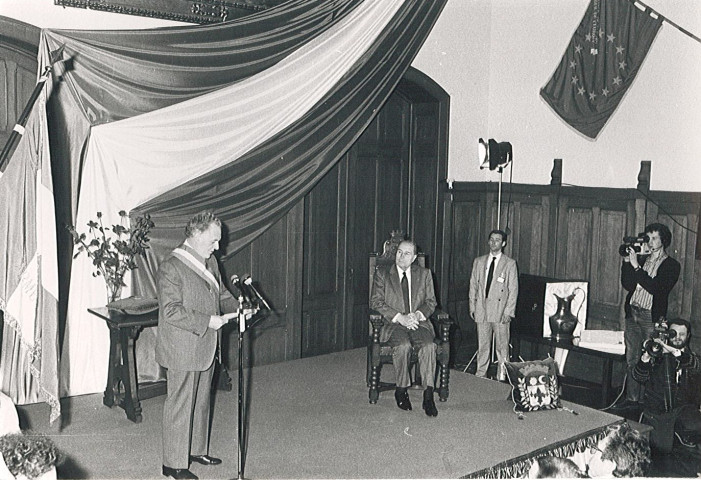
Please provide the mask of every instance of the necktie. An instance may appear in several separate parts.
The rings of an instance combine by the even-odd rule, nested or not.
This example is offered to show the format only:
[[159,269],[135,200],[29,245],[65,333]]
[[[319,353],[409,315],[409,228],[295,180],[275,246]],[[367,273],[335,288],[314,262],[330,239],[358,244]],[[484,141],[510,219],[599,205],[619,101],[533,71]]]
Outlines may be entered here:
[[408,280],[405,272],[403,272],[403,276],[401,282],[401,287],[403,296],[404,304],[404,313],[406,314],[410,313],[410,301],[408,284]]
[[492,256],[492,261],[491,261],[488,273],[486,284],[485,294],[485,298],[488,298],[488,296],[490,288],[493,278],[496,257]]

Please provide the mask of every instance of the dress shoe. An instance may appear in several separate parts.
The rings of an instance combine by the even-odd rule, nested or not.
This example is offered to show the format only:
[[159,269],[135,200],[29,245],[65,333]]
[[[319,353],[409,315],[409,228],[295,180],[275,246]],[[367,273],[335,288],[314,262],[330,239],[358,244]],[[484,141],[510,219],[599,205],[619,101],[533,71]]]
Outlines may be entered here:
[[207,455],[191,455],[189,460],[199,463],[203,465],[218,465],[222,463],[222,460],[218,458]]
[[433,388],[429,387],[424,391],[423,405],[422,406],[427,416],[437,417],[438,413],[433,397]]
[[397,405],[400,409],[405,410],[412,410],[412,407],[408,393],[406,388],[397,388],[395,391],[395,397]]
[[190,471],[191,470],[185,469],[181,469],[171,468],[163,465],[162,472],[164,476],[169,477],[176,479],[197,479],[199,478]]

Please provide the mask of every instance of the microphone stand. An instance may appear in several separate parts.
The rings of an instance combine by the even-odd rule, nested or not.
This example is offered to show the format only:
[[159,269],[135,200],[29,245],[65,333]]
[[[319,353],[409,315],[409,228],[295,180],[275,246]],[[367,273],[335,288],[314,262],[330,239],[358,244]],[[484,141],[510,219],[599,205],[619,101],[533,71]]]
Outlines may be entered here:
[[238,408],[237,412],[238,420],[238,442],[237,461],[238,473],[237,480],[244,480],[244,462],[243,445],[245,437],[244,432],[243,392],[243,337],[246,330],[246,315],[243,313],[247,307],[251,307],[250,303],[244,301],[243,294],[238,297],[240,307],[239,322],[238,349]]

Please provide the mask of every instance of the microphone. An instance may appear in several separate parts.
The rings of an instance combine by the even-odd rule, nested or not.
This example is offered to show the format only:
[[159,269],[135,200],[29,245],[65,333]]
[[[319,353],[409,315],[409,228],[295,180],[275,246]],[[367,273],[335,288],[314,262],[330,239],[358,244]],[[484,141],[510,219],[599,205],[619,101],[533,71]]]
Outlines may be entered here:
[[252,282],[251,276],[249,274],[245,274],[243,280],[243,284],[247,286],[253,293],[256,298],[269,310],[272,310],[267,302],[258,291],[255,287]]
[[250,299],[249,296],[246,291],[239,278],[238,275],[234,274],[230,278],[232,285],[233,285],[237,288],[239,292],[241,297],[243,297],[245,303],[250,303]]

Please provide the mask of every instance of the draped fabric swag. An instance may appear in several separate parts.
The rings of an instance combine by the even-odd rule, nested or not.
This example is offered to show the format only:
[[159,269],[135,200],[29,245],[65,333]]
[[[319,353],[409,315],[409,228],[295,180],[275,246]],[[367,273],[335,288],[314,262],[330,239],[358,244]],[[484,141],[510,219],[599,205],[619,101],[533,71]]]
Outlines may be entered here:
[[[288,211],[332,167],[368,125],[403,75],[433,26],[446,0],[428,2],[419,0],[299,0],[222,25],[122,32],[42,31],[39,65],[47,63],[49,52],[64,44],[66,61],[49,106],[52,155],[63,162],[53,168],[62,187],[64,205],[57,199],[58,216],[82,229],[100,211],[107,226],[118,222],[117,212],[150,213],[156,223],[149,260],[134,272],[141,294],[154,294],[153,277],[160,258],[182,240],[184,222],[194,213],[205,208],[213,209],[225,223],[229,233],[228,254],[233,254],[252,241]],[[86,256],[79,256],[60,272],[71,275],[61,369],[62,394],[75,395],[103,391],[107,373],[109,337],[105,324],[85,311],[89,307],[104,305],[107,293],[102,278],[92,278],[92,266]]]

